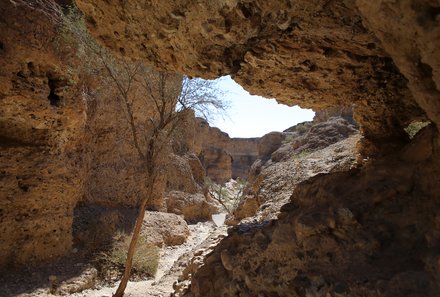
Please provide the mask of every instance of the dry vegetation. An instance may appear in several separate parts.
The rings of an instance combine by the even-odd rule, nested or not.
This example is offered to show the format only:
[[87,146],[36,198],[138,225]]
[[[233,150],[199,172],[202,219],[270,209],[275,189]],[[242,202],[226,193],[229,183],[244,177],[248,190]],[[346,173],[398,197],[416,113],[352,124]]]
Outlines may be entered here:
[[[120,233],[115,236],[112,248],[106,252],[100,253],[96,260],[99,267],[100,273],[105,281],[112,283],[120,278],[124,270],[124,266],[127,258],[127,253],[131,238],[130,234]],[[136,250],[133,258],[132,279],[142,279],[155,276],[158,266],[160,254],[160,248],[150,243],[148,243],[146,237],[141,236],[138,241]]]

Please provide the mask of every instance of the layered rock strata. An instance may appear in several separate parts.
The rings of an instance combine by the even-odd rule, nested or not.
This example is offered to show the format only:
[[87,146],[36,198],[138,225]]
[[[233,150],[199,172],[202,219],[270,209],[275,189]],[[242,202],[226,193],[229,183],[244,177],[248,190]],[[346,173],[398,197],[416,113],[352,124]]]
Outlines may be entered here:
[[215,127],[210,127],[208,123],[202,119],[197,119],[200,123],[199,130],[200,128],[199,136],[202,140],[202,148],[200,152],[199,157],[206,171],[206,175],[213,181],[220,184],[224,183],[232,178],[246,178],[251,165],[258,158],[258,138],[230,138],[228,134]]

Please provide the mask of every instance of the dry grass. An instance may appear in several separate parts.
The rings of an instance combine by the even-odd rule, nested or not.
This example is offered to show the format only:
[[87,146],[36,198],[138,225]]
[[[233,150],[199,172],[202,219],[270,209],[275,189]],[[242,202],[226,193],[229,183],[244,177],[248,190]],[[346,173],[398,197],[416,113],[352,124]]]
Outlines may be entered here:
[[[115,281],[122,275],[127,255],[127,253],[131,237],[127,234],[122,233],[115,235],[115,240],[113,246],[109,251],[101,253],[97,258],[103,278],[107,281]],[[141,236],[138,241],[133,261],[132,276],[133,279],[138,279],[155,276],[158,266],[160,248],[149,243],[148,244],[145,237]]]

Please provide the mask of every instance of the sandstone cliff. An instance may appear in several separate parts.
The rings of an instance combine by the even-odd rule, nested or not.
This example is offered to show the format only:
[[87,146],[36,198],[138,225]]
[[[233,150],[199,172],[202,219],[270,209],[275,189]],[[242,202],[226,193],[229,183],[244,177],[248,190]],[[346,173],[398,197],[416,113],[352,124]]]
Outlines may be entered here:
[[[170,2],[156,1],[103,1],[77,0],[80,9],[85,13],[89,29],[99,42],[121,57],[138,58],[158,68],[192,75],[212,78],[228,74],[252,93],[276,98],[283,103],[318,109],[338,104],[354,106],[354,116],[363,134],[358,148],[365,162],[362,167],[343,172],[318,175],[296,187],[278,219],[261,224],[238,226],[207,258],[204,265],[193,277],[192,294],[196,296],[293,296],[379,296],[438,296],[439,270],[439,146],[438,127],[440,123],[439,62],[440,25],[438,15],[440,3],[436,0],[380,1],[355,0],[311,1],[209,1],[181,0]],[[87,193],[85,181],[93,164],[89,137],[85,131],[92,107],[83,97],[82,77],[77,77],[64,63],[69,53],[60,57],[50,48],[54,37],[54,28],[39,14],[13,4],[20,1],[3,1],[0,5],[3,17],[0,26],[1,169],[1,265],[48,259],[69,253],[72,239],[71,228],[74,205]],[[431,124],[411,142],[403,129],[413,120],[431,120]]]
[[73,208],[82,197],[87,166],[89,159],[87,144],[83,142],[88,114],[88,102],[82,97],[80,78],[69,73],[68,65],[63,63],[63,57],[58,56],[52,49],[51,45],[55,37],[54,29],[51,24],[29,9],[18,9],[8,1],[1,1],[0,6],[3,15],[0,24],[0,93],[1,107],[0,111],[1,159],[0,240],[0,266],[52,259],[71,253]]
[[199,137],[202,141],[202,147],[199,156],[206,170],[206,175],[215,182],[221,184],[231,179],[242,178],[247,178],[248,173],[251,165],[258,158],[258,148],[259,138],[230,138],[228,134],[215,127],[210,127],[208,123],[202,119],[198,119],[199,124]]

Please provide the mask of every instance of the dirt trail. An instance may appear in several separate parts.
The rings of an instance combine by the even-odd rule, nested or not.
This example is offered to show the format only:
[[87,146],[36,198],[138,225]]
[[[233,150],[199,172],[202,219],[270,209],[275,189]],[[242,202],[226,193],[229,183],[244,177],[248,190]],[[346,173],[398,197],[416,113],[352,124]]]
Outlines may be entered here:
[[[173,284],[181,272],[185,267],[178,260],[182,255],[194,252],[201,243],[210,235],[215,232],[222,233],[226,231],[226,227],[216,227],[213,222],[205,222],[189,226],[191,233],[188,239],[184,244],[177,246],[170,246],[162,250],[158,270],[154,280],[150,280],[135,282],[129,282],[127,287],[125,296],[130,297],[140,297],[149,296],[162,297],[169,296],[173,291]],[[117,282],[114,287],[101,287],[96,289],[92,289],[71,295],[71,296],[82,297],[102,297],[106,296],[111,297],[115,291],[118,284]]]

